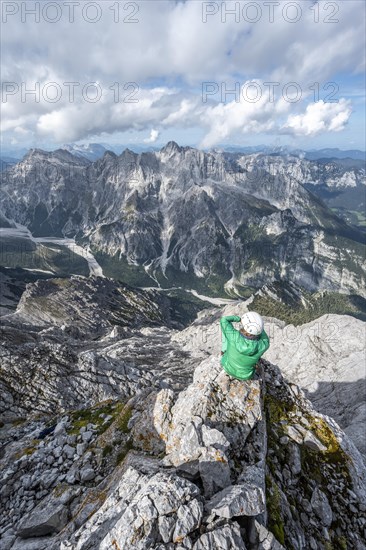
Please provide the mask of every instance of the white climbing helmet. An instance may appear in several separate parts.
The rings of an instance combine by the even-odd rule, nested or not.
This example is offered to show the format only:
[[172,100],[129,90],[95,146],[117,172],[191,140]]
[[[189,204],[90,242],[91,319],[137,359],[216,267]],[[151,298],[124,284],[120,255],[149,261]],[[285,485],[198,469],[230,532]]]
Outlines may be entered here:
[[253,335],[257,336],[261,334],[263,330],[264,326],[263,319],[258,313],[254,312],[247,312],[241,318],[241,322],[244,329],[247,333]]

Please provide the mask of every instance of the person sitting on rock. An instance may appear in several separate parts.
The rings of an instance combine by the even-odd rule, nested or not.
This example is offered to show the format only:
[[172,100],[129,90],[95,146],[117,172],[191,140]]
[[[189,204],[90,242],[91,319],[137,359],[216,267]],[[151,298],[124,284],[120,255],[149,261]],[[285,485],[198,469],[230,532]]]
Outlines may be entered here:
[[[256,370],[256,365],[263,354],[269,347],[269,338],[265,331],[262,317],[257,312],[246,312],[243,317],[235,316],[223,316],[220,320],[220,324],[222,332],[222,341],[221,364],[228,375],[241,380],[247,380],[252,378]],[[233,327],[232,323],[241,321],[242,327],[239,331]]]

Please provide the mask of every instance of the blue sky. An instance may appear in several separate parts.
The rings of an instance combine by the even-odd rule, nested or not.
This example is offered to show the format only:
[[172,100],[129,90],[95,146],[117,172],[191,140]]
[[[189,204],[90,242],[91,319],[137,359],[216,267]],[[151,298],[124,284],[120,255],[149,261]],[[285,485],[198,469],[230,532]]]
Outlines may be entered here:
[[[360,0],[337,2],[305,0],[294,2],[279,0],[266,7],[263,2],[173,1],[94,2],[97,7],[84,9],[88,2],[80,2],[73,12],[61,1],[46,10],[31,14],[37,3],[29,2],[3,2],[2,7],[2,148],[42,147],[53,148],[71,142],[144,143],[159,146],[172,139],[181,144],[210,148],[222,145],[287,145],[306,149],[329,147],[365,149],[365,3]],[[224,93],[235,88],[236,94]]]

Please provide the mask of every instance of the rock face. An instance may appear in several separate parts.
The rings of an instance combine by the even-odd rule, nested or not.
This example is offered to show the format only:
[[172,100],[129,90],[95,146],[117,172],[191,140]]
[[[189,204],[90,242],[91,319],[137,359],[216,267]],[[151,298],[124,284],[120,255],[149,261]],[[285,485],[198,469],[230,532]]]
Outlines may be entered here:
[[56,326],[76,337],[85,337],[89,339],[107,335],[117,326],[135,328],[143,325],[147,326],[170,325],[169,301],[160,293],[154,290],[139,290],[125,285],[119,284],[112,280],[98,277],[84,277],[74,276],[69,279],[60,278],[41,280],[27,286],[22,296],[15,313],[8,316],[6,320],[18,325],[22,323],[42,327]]
[[186,353],[170,341],[173,330],[168,329],[172,324],[168,301],[159,292],[137,290],[107,279],[73,277],[69,279],[54,279],[28,284],[15,313],[2,318],[2,339],[1,354],[2,364],[0,413],[7,419],[12,420],[27,416],[30,411],[40,413],[77,408],[81,403],[89,406],[108,399],[125,398],[134,394],[137,389],[154,385],[159,388],[161,383],[171,383],[173,388],[180,387],[189,380],[197,360],[190,360]]
[[66,525],[68,518],[68,508],[58,499],[44,499],[20,524],[17,533],[19,537],[24,538],[36,537],[53,534],[59,532]]
[[[150,418],[149,451],[144,450],[147,437],[146,416],[139,406],[144,397],[138,394],[126,405],[130,419],[122,426],[123,414],[113,412],[104,432],[99,423],[74,430],[73,417],[64,417],[43,440],[34,443],[34,449],[11,463],[5,472],[4,499],[16,498],[19,503],[27,502],[28,514],[17,523],[18,515],[10,510],[2,527],[6,548],[27,548],[21,541],[29,536],[35,548],[86,550],[90,548],[140,550],[225,548],[229,550],[299,548],[325,549],[341,540],[346,540],[349,548],[363,549],[365,539],[363,514],[366,491],[366,472],[359,453],[334,421],[315,412],[300,390],[286,383],[276,368],[263,360],[259,379],[246,382],[230,379],[222,370],[216,356],[203,361],[196,369],[192,383],[178,394],[165,389],[152,393],[157,404],[154,415]],[[54,456],[59,456],[55,479],[42,485],[37,494],[33,488],[39,481],[39,468],[45,457],[47,448],[51,448]],[[116,466],[113,461],[106,462],[105,442],[116,441],[116,432],[126,439],[126,450]],[[304,434],[301,440],[283,439],[293,426],[302,434],[310,432],[323,443],[324,450],[306,447]],[[80,457],[76,452],[73,466],[67,452],[88,430],[92,432],[91,446]],[[86,480],[81,476],[85,466],[95,472],[95,478]],[[104,413],[99,415],[102,421],[109,417]],[[30,469],[32,463],[36,465],[33,476]],[[163,446],[151,444],[153,438]],[[23,444],[21,436],[17,448]]]
[[[243,285],[258,288],[274,280],[291,280],[312,291],[320,289],[364,291],[365,276],[363,235],[339,218],[303,186],[307,182],[329,182],[333,176],[308,161],[261,155],[240,155],[201,151],[169,142],[161,151],[138,154],[126,150],[119,157],[110,151],[93,163],[60,149],[52,153],[34,149],[18,164],[2,173],[0,206],[6,217],[27,226],[35,235],[74,236],[93,247],[93,251],[108,255],[98,258],[110,268],[111,255],[120,275],[133,268],[142,282],[149,275],[154,279],[176,283],[176,279],[189,288],[195,286],[215,291],[225,285],[228,292],[240,292]],[[360,172],[355,179],[360,186],[363,176]]]
[[[366,418],[365,398],[366,390],[365,367],[365,323],[350,316],[325,315],[316,320],[298,327],[288,326],[274,322],[269,325],[273,343],[265,356],[272,362],[278,365],[287,378],[302,387],[317,409],[332,417],[339,423],[361,452],[366,456],[365,426]],[[291,362],[287,359],[291,355]]]
[[[314,321],[296,327],[272,318],[266,318],[266,329],[270,337],[271,345],[265,356],[269,360],[280,367],[287,379],[302,388],[317,410],[335,419],[355,444],[362,454],[366,457],[365,434],[366,411],[364,406],[365,394],[365,362],[364,358],[365,322],[349,316],[332,314],[322,316]],[[239,302],[220,309],[203,310],[189,327],[173,335],[172,339],[181,345],[185,351],[203,358],[211,354],[219,354],[221,343],[219,320],[221,315],[241,315],[247,306]],[[320,446],[309,436],[306,444]]]
[[[28,287],[16,313],[5,317],[2,333],[3,359],[1,366],[2,417],[0,459],[2,474],[0,524],[1,550],[150,550],[221,549],[233,550],[334,549],[365,550],[366,470],[359,451],[333,419],[316,412],[300,387],[283,379],[278,367],[262,359],[254,380],[240,381],[227,376],[219,364],[217,321],[226,310],[204,311],[196,322],[184,330],[169,328],[169,320],[151,294],[120,287],[116,295],[111,281],[74,278],[64,287],[54,280]],[[76,318],[68,320],[67,291],[71,295]],[[95,307],[89,305],[84,293],[95,292]],[[108,304],[116,304],[120,304],[119,312],[111,312]],[[38,306],[44,296],[44,311]],[[294,355],[287,351],[289,364]]]

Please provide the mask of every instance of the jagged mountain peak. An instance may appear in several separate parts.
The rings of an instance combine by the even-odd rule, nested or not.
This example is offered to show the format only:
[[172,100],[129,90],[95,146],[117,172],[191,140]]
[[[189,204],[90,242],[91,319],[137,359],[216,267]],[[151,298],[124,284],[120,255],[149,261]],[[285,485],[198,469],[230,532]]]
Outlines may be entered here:
[[60,148],[53,151],[47,151],[42,149],[34,148],[29,150],[27,154],[23,158],[21,162],[28,162],[26,163],[43,161],[46,162],[51,162],[55,160],[67,163],[85,164],[89,164],[90,162],[88,159],[74,155],[68,150]]
[[175,141],[169,141],[164,147],[160,149],[160,153],[170,154],[179,153],[184,149],[178,145]]
[[118,155],[114,152],[110,150],[106,150],[104,153],[102,158],[112,158],[114,159],[118,157]]
[[132,150],[128,148],[127,148],[122,151],[122,152],[119,156],[123,158],[125,157],[132,158],[137,158],[139,157],[139,153],[137,153]]

